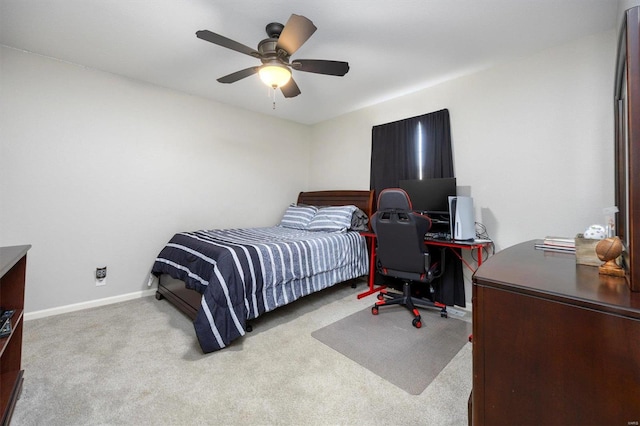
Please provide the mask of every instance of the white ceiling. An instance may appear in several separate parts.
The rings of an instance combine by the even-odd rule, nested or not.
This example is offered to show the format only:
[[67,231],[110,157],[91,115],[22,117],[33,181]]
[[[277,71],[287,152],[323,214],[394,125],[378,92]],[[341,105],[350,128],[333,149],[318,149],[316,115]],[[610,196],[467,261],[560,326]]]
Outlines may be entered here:
[[[450,79],[612,28],[617,25],[618,0],[395,0],[324,0],[320,1],[262,0],[0,0],[0,44],[215,100],[226,104],[307,124],[315,123]],[[292,12],[312,19],[318,30],[291,58],[349,61],[350,71],[344,78],[293,71],[302,95],[287,100],[278,91],[274,110],[269,92],[256,75],[232,84],[220,84],[216,79],[232,72],[259,64],[258,60],[195,38],[196,30],[207,29],[254,48],[266,35],[264,28],[270,22],[286,22]]]

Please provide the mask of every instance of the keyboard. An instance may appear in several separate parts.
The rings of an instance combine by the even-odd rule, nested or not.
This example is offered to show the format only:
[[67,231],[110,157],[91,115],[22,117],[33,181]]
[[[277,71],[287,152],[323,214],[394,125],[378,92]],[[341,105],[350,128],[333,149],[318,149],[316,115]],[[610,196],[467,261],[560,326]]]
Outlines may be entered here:
[[450,233],[442,232],[428,232],[426,233],[425,234],[425,239],[444,240],[446,241],[451,240],[451,235]]

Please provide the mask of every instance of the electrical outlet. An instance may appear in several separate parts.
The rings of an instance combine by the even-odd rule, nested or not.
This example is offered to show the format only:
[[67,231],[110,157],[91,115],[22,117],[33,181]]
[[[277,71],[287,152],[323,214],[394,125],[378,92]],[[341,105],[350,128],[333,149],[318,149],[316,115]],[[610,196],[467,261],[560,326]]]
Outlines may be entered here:
[[101,268],[96,268],[95,278],[96,280],[96,286],[102,286],[106,285],[107,281],[106,282],[107,272],[107,268],[106,266]]

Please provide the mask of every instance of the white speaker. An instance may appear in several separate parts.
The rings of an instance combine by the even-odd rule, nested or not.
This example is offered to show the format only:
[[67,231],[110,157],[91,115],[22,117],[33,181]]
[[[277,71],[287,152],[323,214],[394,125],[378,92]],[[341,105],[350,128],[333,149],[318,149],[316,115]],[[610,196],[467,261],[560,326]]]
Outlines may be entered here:
[[472,198],[465,196],[449,196],[450,231],[453,240],[472,240],[476,238],[475,225],[475,215]]

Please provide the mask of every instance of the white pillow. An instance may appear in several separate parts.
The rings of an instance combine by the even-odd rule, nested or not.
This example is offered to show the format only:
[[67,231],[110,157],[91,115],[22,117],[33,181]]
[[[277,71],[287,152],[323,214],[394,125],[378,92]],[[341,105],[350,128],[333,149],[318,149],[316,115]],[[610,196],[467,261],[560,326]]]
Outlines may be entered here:
[[332,206],[320,208],[306,228],[307,230],[318,231],[345,231],[351,227],[353,213],[357,208],[352,205],[348,206]]
[[285,212],[280,224],[280,226],[293,229],[305,229],[315,215],[318,210],[316,206],[306,206],[291,204]]

